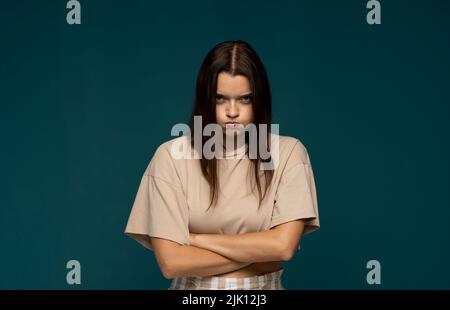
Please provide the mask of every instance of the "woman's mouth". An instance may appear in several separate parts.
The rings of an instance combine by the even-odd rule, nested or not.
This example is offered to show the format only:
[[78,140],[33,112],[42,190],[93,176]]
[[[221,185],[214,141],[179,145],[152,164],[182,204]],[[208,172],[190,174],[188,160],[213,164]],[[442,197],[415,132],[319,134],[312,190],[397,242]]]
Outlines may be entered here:
[[228,128],[233,128],[231,129],[237,128],[243,126],[239,123],[235,122],[227,122],[229,123],[225,123],[225,127]]

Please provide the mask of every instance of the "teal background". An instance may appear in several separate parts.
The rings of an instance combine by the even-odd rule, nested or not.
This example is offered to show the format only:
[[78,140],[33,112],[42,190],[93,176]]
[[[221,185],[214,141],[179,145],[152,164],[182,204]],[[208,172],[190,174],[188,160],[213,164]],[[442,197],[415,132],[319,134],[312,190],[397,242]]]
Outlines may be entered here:
[[[2,166],[0,224],[0,289],[166,289],[170,283],[161,274],[152,253],[125,236],[123,232],[141,175],[159,144],[171,138],[170,129],[176,123],[187,121],[191,109],[196,77],[202,59],[215,44],[225,40],[242,39],[252,44],[263,61],[269,74],[273,96],[274,123],[280,123],[280,134],[298,137],[309,150],[316,180],[322,229],[303,238],[302,249],[286,266],[283,283],[289,289],[449,289],[450,267],[449,133],[450,99],[450,13],[448,1],[381,1],[381,25],[367,25],[366,20],[366,1],[143,1],[81,1],[81,25],[67,25],[65,1],[16,1],[0,3],[0,104],[1,160]],[[80,260],[82,285],[69,286],[66,282],[66,262],[72,259]],[[369,286],[366,281],[366,262],[372,259],[380,260],[382,285]]]

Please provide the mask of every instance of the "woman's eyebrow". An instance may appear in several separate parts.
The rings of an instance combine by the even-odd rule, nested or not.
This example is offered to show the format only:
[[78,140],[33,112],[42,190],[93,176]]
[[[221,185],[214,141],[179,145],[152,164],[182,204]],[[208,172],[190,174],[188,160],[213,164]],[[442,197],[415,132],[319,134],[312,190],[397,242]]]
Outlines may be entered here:
[[[252,95],[252,92],[247,92],[249,93],[245,93],[238,96],[236,97],[239,98],[244,97]],[[216,92],[216,95],[221,96],[228,99],[229,97],[219,92]]]

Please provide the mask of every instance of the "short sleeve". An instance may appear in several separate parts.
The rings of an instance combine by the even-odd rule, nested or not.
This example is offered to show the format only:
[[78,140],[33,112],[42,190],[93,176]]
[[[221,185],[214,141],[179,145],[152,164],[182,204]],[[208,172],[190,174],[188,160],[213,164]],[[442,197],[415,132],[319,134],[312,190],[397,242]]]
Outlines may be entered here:
[[153,250],[150,237],[157,237],[173,241],[183,245],[189,244],[188,216],[188,207],[182,187],[174,167],[169,154],[163,148],[158,148],[147,169],[141,179],[139,187],[130,213],[125,231],[125,234],[134,239],[148,249]]
[[280,224],[299,219],[305,219],[305,226],[303,235],[310,233],[319,229],[320,227],[316,189],[313,171],[309,157],[306,148],[297,140],[291,153],[280,180],[275,197],[274,206],[271,221],[271,228]]

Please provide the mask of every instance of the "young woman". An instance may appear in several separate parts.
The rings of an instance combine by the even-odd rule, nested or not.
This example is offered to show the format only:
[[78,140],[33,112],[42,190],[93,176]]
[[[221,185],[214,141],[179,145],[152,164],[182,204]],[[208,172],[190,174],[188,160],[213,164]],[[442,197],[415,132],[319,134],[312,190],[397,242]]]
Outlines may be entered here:
[[[195,102],[190,124],[191,134],[168,140],[157,148],[143,176],[124,232],[155,253],[158,264],[164,276],[173,281],[169,289],[284,289],[280,279],[284,270],[281,262],[290,260],[299,248],[301,236],[320,228],[315,182],[310,160],[306,148],[298,139],[269,132],[265,138],[259,134],[263,127],[257,126],[265,123],[270,130],[271,118],[271,95],[266,70],[253,48],[245,41],[228,41],[217,45],[207,54],[201,66],[197,81]],[[214,145],[211,149],[220,156],[203,156],[210,139],[221,135],[223,143]],[[214,124],[224,130],[216,136],[216,132],[209,136],[201,134],[208,124]],[[186,147],[185,154],[194,155],[179,158],[173,154],[181,145]],[[255,136],[242,129],[254,124],[257,130],[255,150]],[[201,126],[196,125],[194,120],[201,116]],[[262,156],[262,150],[269,151],[270,157]],[[227,138],[235,143],[227,143]]]

